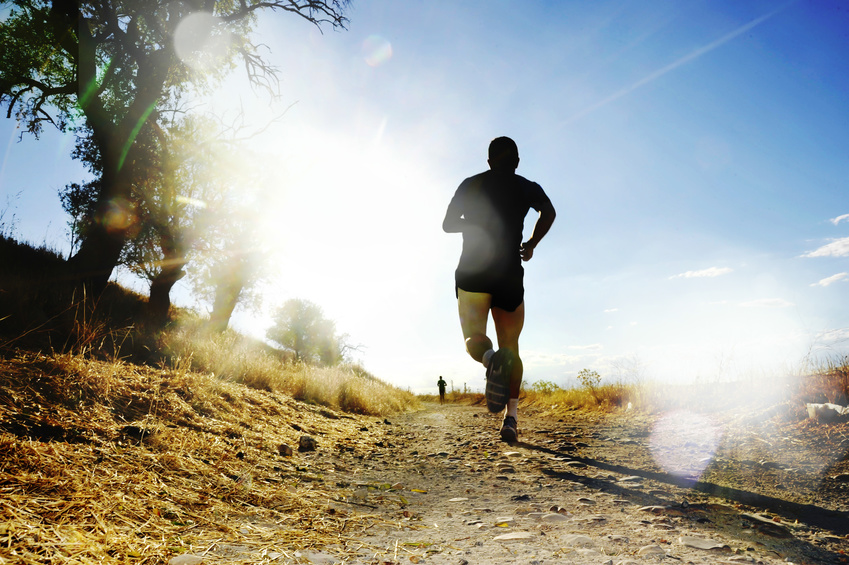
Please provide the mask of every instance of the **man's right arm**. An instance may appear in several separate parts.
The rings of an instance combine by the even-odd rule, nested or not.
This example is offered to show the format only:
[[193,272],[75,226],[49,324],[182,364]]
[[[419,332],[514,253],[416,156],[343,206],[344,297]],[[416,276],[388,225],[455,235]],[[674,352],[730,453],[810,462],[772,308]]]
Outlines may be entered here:
[[451,201],[446,212],[442,227],[446,233],[459,233],[463,232],[465,221],[463,217],[462,200],[460,195],[461,191],[458,189]]
[[556,217],[556,212],[549,199],[545,199],[547,200],[540,206],[539,215],[532,232],[531,238],[520,246],[520,253],[523,260],[528,262],[533,256],[533,251],[537,245],[548,232],[552,225]]

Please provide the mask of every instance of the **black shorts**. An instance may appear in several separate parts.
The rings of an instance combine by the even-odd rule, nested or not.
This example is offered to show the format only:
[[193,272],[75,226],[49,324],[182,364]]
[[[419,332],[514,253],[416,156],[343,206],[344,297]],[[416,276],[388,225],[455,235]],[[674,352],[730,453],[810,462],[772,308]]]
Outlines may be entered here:
[[508,312],[513,312],[523,303],[524,295],[523,277],[524,271],[520,265],[517,270],[498,276],[482,273],[469,274],[462,272],[459,268],[455,272],[455,295],[458,295],[458,289],[463,289],[463,291],[490,294],[492,298],[491,306],[499,308]]

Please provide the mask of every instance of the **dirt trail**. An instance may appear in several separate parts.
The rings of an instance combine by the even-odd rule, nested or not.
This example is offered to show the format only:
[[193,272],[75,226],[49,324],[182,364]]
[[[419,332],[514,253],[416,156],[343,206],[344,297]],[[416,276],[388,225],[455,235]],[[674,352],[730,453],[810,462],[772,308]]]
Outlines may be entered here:
[[[612,417],[577,413],[554,420],[527,413],[520,414],[520,443],[509,445],[498,440],[498,420],[482,408],[445,404],[363,427],[362,434],[374,435],[374,450],[367,454],[338,450],[332,463],[340,492],[329,512],[371,514],[376,520],[365,531],[349,533],[363,545],[357,552],[355,544],[299,554],[300,562],[472,564],[483,563],[646,563],[669,557],[680,563],[848,563],[843,551],[849,550],[849,516],[846,493],[823,504],[817,501],[824,475],[837,472],[833,466],[815,476],[770,459],[741,475],[754,448],[727,431],[724,444],[699,430],[662,430],[656,418],[636,415]],[[668,474],[653,461],[664,460],[664,454],[681,459],[677,474]],[[710,467],[696,483],[692,473],[709,458]],[[789,486],[771,486],[770,480],[784,471]],[[317,451],[314,463],[326,456]],[[801,460],[811,455],[803,450]]]

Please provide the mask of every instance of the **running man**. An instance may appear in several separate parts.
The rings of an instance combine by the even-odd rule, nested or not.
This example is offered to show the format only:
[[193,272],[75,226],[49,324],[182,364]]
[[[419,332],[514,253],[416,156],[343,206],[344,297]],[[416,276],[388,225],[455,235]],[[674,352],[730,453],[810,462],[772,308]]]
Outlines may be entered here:
[[440,403],[444,403],[447,383],[441,375],[437,383],[439,393]]
[[[517,409],[523,371],[518,342],[524,323],[523,261],[531,260],[536,247],[552,226],[556,213],[551,201],[539,185],[514,173],[520,161],[515,141],[507,137],[498,137],[491,142],[488,153],[490,170],[466,179],[459,186],[448,207],[443,223],[443,230],[448,233],[463,233],[462,253],[455,274],[455,291],[458,301],[459,316],[467,353],[486,368],[486,397],[488,411],[496,413],[506,409],[500,433],[502,440],[513,443],[518,440]],[[531,208],[539,212],[530,239],[522,243],[525,216]],[[495,351],[486,331],[490,312],[493,320],[499,349]]]

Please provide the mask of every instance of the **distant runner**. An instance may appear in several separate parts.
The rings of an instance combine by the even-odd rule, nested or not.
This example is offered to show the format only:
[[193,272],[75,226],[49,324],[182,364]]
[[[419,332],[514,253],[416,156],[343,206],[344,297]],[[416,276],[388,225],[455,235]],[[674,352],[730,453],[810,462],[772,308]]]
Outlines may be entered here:
[[447,383],[441,375],[437,383],[440,399],[440,403],[444,403]]
[[[455,193],[448,207],[443,224],[445,233],[463,233],[463,249],[455,275],[455,287],[461,324],[467,352],[486,368],[486,398],[488,411],[496,413],[507,410],[499,433],[504,441],[513,442],[518,440],[517,409],[523,371],[518,342],[524,321],[523,261],[531,260],[535,248],[550,229],[556,215],[552,202],[539,185],[514,173],[520,161],[515,141],[507,137],[498,137],[490,143],[488,155],[489,170],[464,180]],[[530,239],[522,244],[525,217],[531,207],[539,213]],[[495,351],[486,331],[490,311],[494,323],[499,349]]]

